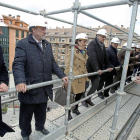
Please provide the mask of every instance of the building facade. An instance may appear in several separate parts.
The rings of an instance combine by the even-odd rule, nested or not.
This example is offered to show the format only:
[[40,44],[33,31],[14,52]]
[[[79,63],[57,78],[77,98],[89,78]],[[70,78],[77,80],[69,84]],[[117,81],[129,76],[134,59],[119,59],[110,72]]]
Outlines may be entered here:
[[8,26],[6,27],[2,27],[3,35],[0,36],[0,44],[2,45],[3,51],[4,59],[6,63],[7,68],[10,70],[12,70],[12,64],[14,59],[15,53],[15,48],[18,41],[19,40],[27,37],[29,33],[28,30],[28,24],[23,21],[20,20],[20,16],[18,14],[16,18],[14,16],[12,17],[11,15],[7,16],[3,15],[4,21],[4,23]]
[[[55,59],[59,66],[60,65],[65,65],[67,57],[67,55],[71,48],[72,40],[72,35],[73,27],[71,28],[63,28],[65,27],[59,28],[58,27],[55,29],[48,29],[47,31],[46,38],[52,45],[53,52],[54,56]],[[127,36],[123,36],[124,34],[124,33],[107,25],[105,25],[101,28],[104,29],[106,29],[109,35],[111,32],[111,36],[108,36],[105,41],[105,47],[108,47],[112,38],[116,36],[117,37],[120,39],[120,43],[118,47],[118,49],[122,48],[123,44],[126,42],[127,38]],[[96,32],[91,30],[86,29],[79,27],[77,27],[77,32],[76,34],[82,33],[86,33],[88,37],[87,46],[89,42],[96,37]],[[123,25],[120,27],[118,27],[117,25],[115,26],[123,30],[128,32],[129,30],[128,28],[124,28]],[[97,30],[102,29],[99,27],[97,28],[93,28],[91,29]],[[121,37],[118,36],[120,35]],[[135,35],[137,35],[136,33]]]

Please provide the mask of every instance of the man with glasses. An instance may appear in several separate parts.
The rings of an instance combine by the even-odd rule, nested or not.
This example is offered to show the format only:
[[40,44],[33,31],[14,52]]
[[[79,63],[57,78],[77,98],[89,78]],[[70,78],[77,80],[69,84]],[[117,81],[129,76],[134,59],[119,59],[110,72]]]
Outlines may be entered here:
[[[87,69],[88,73],[94,72],[98,72],[100,74],[98,75],[90,76],[91,81],[92,85],[88,93],[87,92],[87,96],[93,94],[97,89],[99,85],[100,76],[98,76],[102,74],[103,66],[105,64],[109,70],[110,71],[112,71],[112,67],[113,67],[110,63],[108,57],[106,53],[106,51],[105,47],[104,42],[107,36],[107,33],[105,29],[101,29],[97,32],[96,37],[96,38],[92,40],[89,44],[87,48],[87,53],[89,57],[87,61]],[[88,104],[92,106],[94,105],[91,101],[91,99],[86,100],[83,104],[83,105],[87,107],[88,107]]]
[[42,20],[44,19],[39,20],[38,16],[34,18],[30,24],[29,29],[30,33],[28,37],[19,41],[16,47],[15,56],[15,58],[13,64],[13,72],[16,88],[16,89],[19,93],[18,96],[20,103],[20,110],[19,125],[21,130],[21,134],[23,138],[23,140],[29,140],[29,136],[31,133],[31,122],[33,114],[34,114],[35,122],[35,127],[36,131],[40,131],[42,134],[46,135],[50,132],[48,130],[44,128],[44,126],[46,118],[46,112],[48,97],[52,100],[53,98],[53,93],[52,89],[53,85],[50,85],[34,89],[29,90],[25,90],[27,89],[27,85],[35,84],[52,80],[52,72],[54,73],[67,84],[68,82],[68,78],[57,64],[55,61],[53,56],[51,44],[45,39],[46,31],[46,22]]

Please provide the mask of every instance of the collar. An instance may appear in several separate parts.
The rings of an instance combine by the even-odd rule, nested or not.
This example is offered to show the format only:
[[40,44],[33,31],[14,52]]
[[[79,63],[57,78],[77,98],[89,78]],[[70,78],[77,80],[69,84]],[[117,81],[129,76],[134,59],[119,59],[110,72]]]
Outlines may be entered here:
[[42,39],[41,41],[39,41],[32,35],[33,38],[37,43],[40,42],[42,43]]

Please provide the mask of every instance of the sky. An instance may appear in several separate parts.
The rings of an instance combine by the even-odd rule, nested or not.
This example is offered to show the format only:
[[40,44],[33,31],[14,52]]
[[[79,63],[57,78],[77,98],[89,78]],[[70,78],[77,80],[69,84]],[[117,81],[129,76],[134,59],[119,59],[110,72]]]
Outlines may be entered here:
[[[39,11],[44,10],[45,8],[46,12],[49,12],[64,9],[71,8],[73,5],[74,0],[33,0],[35,1],[30,0],[26,0],[22,1],[18,0],[0,0],[0,2],[28,10],[39,13]],[[100,8],[88,10],[85,11],[93,15],[110,23],[114,25],[118,25],[119,26],[123,25],[126,28],[130,26],[131,15],[132,11],[132,5],[130,8],[129,5],[123,5],[119,6],[115,6],[103,8]],[[20,15],[22,20],[27,23],[29,24],[31,19],[35,17],[35,16],[30,14],[7,8],[0,6],[0,14],[8,15],[11,14],[11,15],[17,17],[15,16]],[[105,24],[98,21],[84,15],[80,13],[79,15],[78,13],[78,19],[77,23],[84,26],[88,27],[92,27],[94,28],[99,26],[101,27]],[[67,24],[53,20],[49,19],[45,19],[48,23],[48,28],[54,28],[58,27],[62,28],[63,26],[66,28],[70,28],[72,25]],[[79,1],[81,4],[81,6],[93,5],[95,4],[109,2],[116,1],[118,0],[79,0]],[[55,17],[68,21],[73,22],[73,15],[75,15],[71,12],[66,12],[68,13],[64,13],[52,15],[51,16]],[[140,9],[138,9],[136,26],[135,27],[135,32],[139,34],[140,34]]]

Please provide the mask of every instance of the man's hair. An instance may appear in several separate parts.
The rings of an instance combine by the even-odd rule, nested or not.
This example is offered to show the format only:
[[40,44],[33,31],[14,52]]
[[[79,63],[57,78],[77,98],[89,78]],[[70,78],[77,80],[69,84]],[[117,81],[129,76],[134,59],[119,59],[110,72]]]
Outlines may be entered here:
[[29,32],[33,33],[33,30],[32,29],[36,27],[34,26],[30,27],[29,28]]
[[75,42],[75,44],[78,44],[78,41],[82,41],[80,39],[76,39]]

